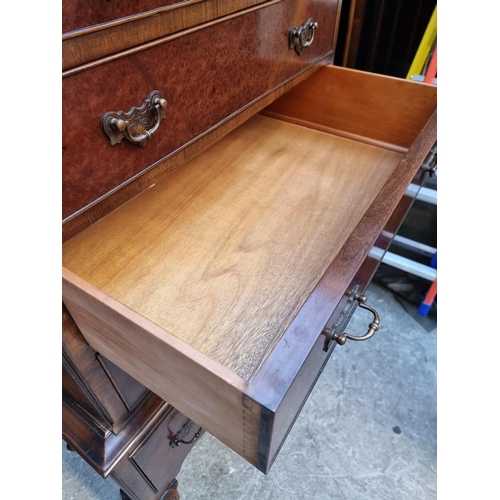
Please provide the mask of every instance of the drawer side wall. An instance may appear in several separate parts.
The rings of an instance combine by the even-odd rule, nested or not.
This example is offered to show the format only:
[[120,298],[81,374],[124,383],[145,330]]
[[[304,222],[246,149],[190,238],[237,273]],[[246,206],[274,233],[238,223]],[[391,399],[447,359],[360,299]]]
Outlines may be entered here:
[[[385,250],[392,239],[381,235],[384,227],[396,228],[411,203],[411,199],[405,193],[408,185],[417,178],[421,178],[420,168],[436,140],[436,113],[434,113],[396,170],[377,197],[288,328],[249,384],[247,394],[263,406],[260,431],[258,468],[264,472],[268,471],[310,391],[327,360],[329,354],[322,350],[325,338],[322,331],[334,312],[338,314],[343,308],[342,300],[346,300],[345,293],[350,291],[353,284],[359,284],[362,290],[368,284],[380,260],[368,256],[371,249],[375,244]],[[355,269],[361,269],[356,277]]]
[[63,268],[63,300],[90,346],[197,423],[255,466],[257,454],[258,423],[260,418],[260,408],[256,405],[251,406],[243,402],[246,384],[238,377],[180,341],[144,318],[123,306]]

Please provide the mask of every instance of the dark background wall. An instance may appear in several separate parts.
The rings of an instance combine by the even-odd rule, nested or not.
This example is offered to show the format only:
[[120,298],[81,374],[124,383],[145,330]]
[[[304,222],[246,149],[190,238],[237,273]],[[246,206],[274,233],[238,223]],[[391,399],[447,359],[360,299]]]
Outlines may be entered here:
[[[334,63],[340,66],[402,78],[406,78],[412,62],[436,5],[436,0],[343,0],[338,39]],[[417,318],[416,310],[430,286],[430,281],[382,263],[373,280],[390,289]],[[398,232],[399,235],[437,249],[437,209],[436,205],[416,200]],[[431,255],[397,244],[392,244],[389,251],[425,265],[430,265]],[[428,179],[423,185],[432,189],[437,189],[437,181],[434,177]],[[435,320],[436,312],[436,302],[430,316]]]
[[405,78],[409,69],[436,4],[436,0],[343,0],[337,47],[335,59],[335,64],[361,70]]

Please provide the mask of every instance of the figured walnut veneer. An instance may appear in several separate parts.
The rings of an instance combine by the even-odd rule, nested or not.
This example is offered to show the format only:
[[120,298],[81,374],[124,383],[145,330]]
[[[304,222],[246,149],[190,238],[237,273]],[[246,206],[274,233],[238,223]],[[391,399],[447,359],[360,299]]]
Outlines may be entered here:
[[[162,7],[171,6],[172,4],[187,3],[177,0],[129,0],[126,2],[104,2],[101,0],[66,0],[63,2],[62,31],[64,33],[112,21],[116,22],[117,19],[121,19],[140,14],[144,15],[151,11],[159,11]],[[194,3],[192,0],[188,3]],[[196,2],[201,0],[193,0]]]
[[[189,33],[180,33],[111,57],[106,61],[95,61],[98,66],[77,72],[67,72],[62,85],[63,101],[63,219],[70,217],[168,157],[175,154],[243,109],[250,103],[320,60],[332,51],[337,4],[308,0],[300,5],[291,0],[285,0],[239,16],[219,19],[214,25],[200,27]],[[168,103],[166,122],[143,149],[130,144],[122,144],[111,147],[101,128],[101,115],[110,110],[128,110],[133,106],[139,106],[144,98],[154,89],[161,91]],[[287,34],[290,27],[304,21],[304,9],[312,17],[322,20],[312,46],[300,56],[289,50]]]

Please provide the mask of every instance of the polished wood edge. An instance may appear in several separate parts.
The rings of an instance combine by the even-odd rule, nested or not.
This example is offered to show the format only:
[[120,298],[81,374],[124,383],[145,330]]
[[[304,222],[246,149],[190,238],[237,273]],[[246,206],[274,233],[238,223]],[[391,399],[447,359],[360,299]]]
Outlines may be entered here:
[[83,36],[87,34],[105,30],[112,27],[121,25],[139,20],[166,12],[185,7],[202,2],[207,0],[182,0],[174,4],[160,7],[110,21],[76,29],[62,34],[62,39],[63,41],[77,37]]
[[[329,360],[335,349],[336,343],[328,351],[322,364],[310,386],[303,398],[302,402],[296,412],[275,453],[270,453],[272,440],[273,441],[274,434],[269,430],[275,427],[276,412],[264,406],[261,411],[261,416],[259,432],[259,440],[258,449],[257,468],[266,475],[270,470],[281,449],[300,414],[323,370]],[[322,344],[323,340],[320,335],[318,342]]]
[[[416,186],[418,189],[407,190],[398,205],[397,210],[395,210],[381,233],[374,246],[384,251],[387,251],[394,237],[403,223],[404,219],[414,202],[428,174],[424,169],[419,169],[411,182],[411,185]],[[380,261],[383,257],[383,253],[380,258]]]
[[[207,372],[231,385],[241,392],[245,390],[247,385],[246,381],[240,377],[234,372],[193,347],[172,334],[123,304],[67,269],[62,267],[63,285],[63,300],[65,296],[73,298],[75,289],[78,293],[109,308],[118,316],[144,330],[153,336],[159,338],[181,356],[193,363],[204,367]],[[78,326],[78,321],[69,304],[72,300],[64,302]],[[85,332],[80,328],[84,337]]]
[[340,21],[342,9],[342,1],[344,0],[338,0],[336,3],[336,17],[334,34],[333,41],[332,49],[335,54],[337,42],[338,37]]
[[157,422],[162,420],[172,411],[173,407],[152,393],[147,401],[143,404],[118,434],[109,432],[105,433],[78,409],[63,398],[62,437],[93,469],[105,478],[112,472],[115,466],[129,450],[134,448]]
[[321,57],[300,73],[288,79],[238,110],[187,143],[180,148],[156,162],[127,181],[85,207],[63,220],[63,243],[67,241],[120,206],[202,152],[296,85],[307,78],[313,73],[332,60],[333,51]]
[[[370,283],[383,257],[414,201],[418,192],[412,189],[410,193],[406,192],[400,201],[375,242],[375,246],[383,251],[375,256],[369,253],[356,273],[348,288],[350,290],[357,285],[361,286],[360,293],[365,293],[366,285]],[[268,474],[286,439],[323,370],[330,358],[337,344],[334,343],[327,354],[318,372],[304,398],[288,429],[282,438],[274,453],[269,453],[269,448],[266,444],[273,438],[268,430],[274,428],[276,413],[263,406],[261,413],[262,417],[259,434],[263,438],[259,440],[259,452],[257,466],[261,471]],[[325,340],[320,336],[304,364],[301,370],[302,372],[309,362],[313,367],[317,367],[317,361],[311,358],[315,351],[317,357]],[[328,322],[330,324],[334,323],[345,306],[345,300],[341,300]],[[425,172],[420,169],[412,180],[414,184],[420,187],[425,179]],[[353,309],[350,316],[356,311]],[[288,391],[285,398],[291,393]]]
[[[64,71],[89,62],[174,33],[208,22],[216,18],[238,12],[250,7],[262,4],[264,0],[239,0],[229,3],[224,0],[205,0],[201,3],[197,2],[182,5],[183,9],[172,8],[149,17],[142,17],[129,20],[127,24],[105,25],[99,30],[92,30],[78,33],[71,37],[63,37],[62,50],[62,70]],[[262,7],[266,6],[266,0]]]
[[70,375],[77,383],[82,391],[92,404],[96,410],[98,414],[102,419],[102,424],[106,425],[111,431],[113,428],[114,421],[98,397],[94,393],[80,374],[78,370],[74,365],[70,356],[66,352],[63,346],[62,359],[62,363]]
[[[259,424],[259,431],[258,452],[256,466],[257,469],[267,475],[275,459],[270,460],[270,444],[272,440],[272,436],[275,422],[276,413],[263,405],[261,411],[261,416]],[[294,423],[296,418],[295,416]]]
[[[274,458],[270,456],[272,443],[270,436],[274,437],[276,433],[262,428],[266,425],[274,426],[274,420],[287,394],[300,372],[307,363],[307,359],[317,343],[323,341],[322,330],[343,297],[346,289],[352,280],[352,269],[359,269],[394,211],[405,194],[408,186],[414,178],[436,140],[437,130],[437,112],[434,112],[421,133],[414,142],[406,155],[402,158],[398,167],[386,183],[356,228],[346,242],[296,316],[272,350],[265,359],[248,385],[247,395],[262,405],[261,432],[259,436],[259,456],[258,460],[261,470],[268,469]],[[275,414],[272,419],[268,412]],[[303,398],[307,397],[306,390]]]
[[[437,112],[434,112],[421,133],[414,142],[353,232],[349,237],[312,292],[297,315],[265,358],[254,376],[250,379],[247,394],[257,401],[261,400],[258,396],[262,388],[268,385],[268,380],[273,379],[273,374],[280,372],[281,384],[268,387],[273,390],[273,399],[266,392],[266,400],[268,408],[275,410],[280,403],[284,394],[294,379],[316,341],[318,334],[326,323],[343,295],[352,278],[352,268],[358,269],[364,260],[412,181],[435,142],[437,134]],[[360,241],[364,244],[360,250]],[[297,336],[298,329],[302,335]]]
[[[63,268],[63,300],[90,346],[159,396],[168,401],[178,410],[201,426],[251,463],[255,463],[257,455],[257,441],[260,406],[244,404],[244,395],[248,384],[234,372],[183,342],[163,329],[70,272]],[[226,416],[225,420],[220,419],[220,412]],[[138,353],[131,357],[130,352]]]
[[437,90],[436,85],[424,83],[425,82],[418,82],[411,80],[407,80],[403,78],[382,74],[376,73],[371,73],[364,70],[360,70],[339,66],[335,66],[335,71],[341,71],[347,73],[366,75],[389,81],[390,80],[397,82],[404,85],[418,85],[425,86],[432,89]]
[[206,23],[198,25],[154,40],[134,47],[90,62],[62,72],[62,77],[65,78],[110,62],[171,41],[196,32],[230,20],[238,17],[281,2],[284,0],[270,0],[263,4],[259,4],[249,8],[218,18],[212,20]]
[[313,129],[360,142],[363,143],[376,146],[388,150],[405,154],[408,150],[408,148],[374,139],[366,136],[363,136],[338,129],[333,128],[312,122],[302,119],[292,117],[276,112],[265,110],[261,112],[262,114],[271,118],[277,119],[298,125]]

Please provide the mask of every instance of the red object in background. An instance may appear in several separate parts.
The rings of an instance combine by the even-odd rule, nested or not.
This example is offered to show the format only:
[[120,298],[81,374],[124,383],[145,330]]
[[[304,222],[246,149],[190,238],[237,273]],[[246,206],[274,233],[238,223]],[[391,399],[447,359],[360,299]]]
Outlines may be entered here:
[[434,300],[437,294],[437,278],[431,285],[423,301],[418,309],[417,313],[421,316],[427,316],[434,302]]
[[427,71],[425,75],[424,83],[428,83],[432,84],[435,77],[436,77],[437,73],[437,43],[434,49],[434,51],[431,57],[431,58]]

